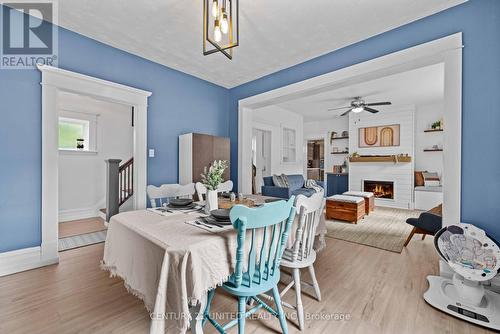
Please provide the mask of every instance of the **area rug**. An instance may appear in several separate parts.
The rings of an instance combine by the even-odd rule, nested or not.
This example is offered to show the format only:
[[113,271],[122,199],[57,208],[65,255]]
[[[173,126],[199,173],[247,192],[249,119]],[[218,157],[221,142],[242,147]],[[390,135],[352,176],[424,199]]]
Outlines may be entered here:
[[100,231],[94,232],[67,237],[59,239],[59,251],[64,251],[77,248],[95,244],[104,242],[106,240],[106,236],[107,230]]
[[349,223],[333,220],[326,220],[327,232],[327,236],[333,238],[378,248],[397,253],[401,253],[405,242],[411,233],[412,227],[405,222],[407,218],[414,217],[418,217],[420,213],[419,211],[397,209],[390,208],[376,207],[374,211],[356,224]]

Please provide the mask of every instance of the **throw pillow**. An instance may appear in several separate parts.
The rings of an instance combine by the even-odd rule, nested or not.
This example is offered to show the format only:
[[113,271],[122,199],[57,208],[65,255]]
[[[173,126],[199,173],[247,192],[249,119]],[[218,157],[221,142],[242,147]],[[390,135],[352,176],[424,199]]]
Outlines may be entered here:
[[424,186],[424,181],[423,172],[421,171],[415,171],[415,186]]
[[287,187],[287,186],[283,179],[282,175],[278,175],[274,174],[272,177],[274,186],[281,187]]
[[424,181],[424,185],[427,187],[429,186],[431,187],[440,186],[440,179],[438,173],[434,172],[423,172]]
[[423,172],[422,175],[423,173],[424,180],[439,180],[439,176],[437,172]]
[[285,185],[286,188],[290,187],[289,186],[288,178],[287,175],[283,174],[281,174],[282,181]]

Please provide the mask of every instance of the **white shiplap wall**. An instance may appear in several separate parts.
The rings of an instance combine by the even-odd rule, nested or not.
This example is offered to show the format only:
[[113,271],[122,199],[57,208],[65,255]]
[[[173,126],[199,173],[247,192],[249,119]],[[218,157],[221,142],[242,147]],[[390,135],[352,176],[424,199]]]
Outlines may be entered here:
[[[361,155],[380,155],[407,154],[414,157],[414,122],[415,106],[409,106],[402,108],[385,108],[377,114],[372,114],[365,112],[358,114],[351,113],[349,117],[349,134],[350,132],[349,147],[351,153],[357,152]],[[396,164],[392,163],[350,163],[349,168],[349,186],[350,190],[358,191],[362,190],[364,180],[369,180],[390,181],[394,182],[394,200],[382,199],[376,199],[376,205],[381,206],[394,207],[408,209],[413,209],[413,177],[414,165],[413,162]],[[360,148],[358,144],[359,136],[359,128],[374,126],[392,125],[393,124],[400,124],[400,146],[390,147],[364,148]]]

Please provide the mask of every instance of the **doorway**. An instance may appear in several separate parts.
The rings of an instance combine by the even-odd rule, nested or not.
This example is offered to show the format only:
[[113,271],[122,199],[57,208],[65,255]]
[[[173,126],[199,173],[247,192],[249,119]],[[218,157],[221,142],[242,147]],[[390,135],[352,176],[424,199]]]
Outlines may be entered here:
[[250,170],[247,162],[251,155],[249,153],[251,137],[252,111],[261,108],[291,100],[301,96],[317,94],[327,91],[353,85],[402,72],[437,64],[444,64],[444,100],[443,117],[447,130],[443,135],[443,146],[447,148],[443,153],[443,169],[447,171],[443,184],[443,202],[447,204],[443,206],[443,222],[444,226],[460,221],[461,171],[461,105],[462,83],[462,33],[458,33],[445,37],[344,68],[338,70],[243,99],[239,101],[238,126],[238,163],[239,167],[238,184],[238,189],[243,192],[249,191]]
[[261,194],[261,187],[263,184],[263,177],[271,176],[271,131],[261,129],[253,128],[252,131],[252,164],[253,168],[252,179],[252,193],[257,194]]
[[311,179],[317,181],[324,181],[324,140],[322,137],[321,139],[309,140],[307,142],[307,179]]
[[[103,100],[86,95],[60,91],[58,95],[58,148],[59,152],[58,169],[59,193],[59,252],[98,243],[104,242],[106,234],[105,212],[106,204],[106,159],[120,159],[122,167],[125,162],[133,161],[133,137],[134,133],[132,120],[133,112],[131,106]],[[133,194],[132,184],[129,186],[131,194],[121,206],[119,211],[127,211],[132,208]]]
[[133,209],[146,208],[147,148],[147,102],[150,92],[85,75],[45,65],[38,65],[38,69],[42,72],[42,200],[41,230],[42,240],[36,262],[30,264],[30,269],[58,262],[59,181],[58,162],[59,153],[58,146],[58,108],[60,92],[67,92],[85,95],[105,101],[117,103],[134,107],[133,154],[136,158],[134,164],[133,178],[135,193],[133,201]]

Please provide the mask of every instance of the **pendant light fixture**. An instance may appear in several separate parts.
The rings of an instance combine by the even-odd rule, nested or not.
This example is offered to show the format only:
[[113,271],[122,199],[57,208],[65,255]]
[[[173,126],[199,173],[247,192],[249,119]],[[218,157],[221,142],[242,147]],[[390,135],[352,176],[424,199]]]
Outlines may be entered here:
[[232,49],[239,45],[239,7],[238,0],[204,0],[203,19],[203,54],[207,55],[218,52],[223,53],[227,58],[232,59],[233,54]]

